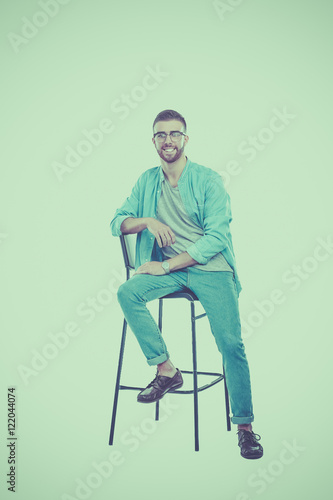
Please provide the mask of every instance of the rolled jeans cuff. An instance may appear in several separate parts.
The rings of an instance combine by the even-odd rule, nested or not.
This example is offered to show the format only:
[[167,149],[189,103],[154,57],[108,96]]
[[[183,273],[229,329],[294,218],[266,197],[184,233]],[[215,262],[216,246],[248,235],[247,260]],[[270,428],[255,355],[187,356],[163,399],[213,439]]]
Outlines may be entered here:
[[169,358],[170,357],[168,352],[164,353],[159,356],[154,358],[148,359],[147,360],[148,365],[152,366],[155,365],[162,363],[168,360]]
[[254,415],[250,415],[252,416],[244,417],[231,417],[231,422],[234,424],[249,424],[253,422],[254,420]]

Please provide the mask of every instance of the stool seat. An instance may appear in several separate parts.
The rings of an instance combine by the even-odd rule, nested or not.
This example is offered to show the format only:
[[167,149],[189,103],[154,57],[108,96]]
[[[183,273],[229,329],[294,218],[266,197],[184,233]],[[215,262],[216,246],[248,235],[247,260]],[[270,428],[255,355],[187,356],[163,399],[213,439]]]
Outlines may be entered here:
[[161,298],[162,299],[168,299],[181,298],[185,298],[190,301],[199,301],[198,297],[190,289],[186,289],[188,290],[174,292],[166,295]]

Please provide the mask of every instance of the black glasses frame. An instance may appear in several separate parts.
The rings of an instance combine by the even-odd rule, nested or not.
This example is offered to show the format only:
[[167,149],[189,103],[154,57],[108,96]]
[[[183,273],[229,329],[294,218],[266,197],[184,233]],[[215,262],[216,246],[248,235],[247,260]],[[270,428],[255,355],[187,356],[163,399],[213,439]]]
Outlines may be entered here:
[[171,137],[171,133],[172,134],[176,132],[182,135],[182,136],[186,136],[186,134],[180,131],[176,130],[174,131],[172,131],[168,134],[164,132],[158,132],[153,135],[154,139],[155,137],[155,136],[159,134],[163,134],[165,138],[165,141],[168,135]]

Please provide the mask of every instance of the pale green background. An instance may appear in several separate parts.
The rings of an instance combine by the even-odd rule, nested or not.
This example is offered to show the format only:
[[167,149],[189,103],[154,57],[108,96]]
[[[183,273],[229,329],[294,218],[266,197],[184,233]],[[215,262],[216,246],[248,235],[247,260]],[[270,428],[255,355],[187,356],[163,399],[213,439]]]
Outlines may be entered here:
[[[136,404],[135,393],[121,393],[115,447],[124,459],[87,499],[153,499],[182,498],[220,500],[303,498],[331,498],[331,408],[332,254],[294,291],[283,279],[284,273],[313,255],[318,239],[332,236],[332,101],[332,3],[328,0],[252,0],[223,2],[233,6],[221,20],[211,1],[113,2],[106,0],[70,1],[16,53],[8,40],[8,32],[21,33],[24,17],[31,20],[41,8],[37,1],[1,2],[2,109],[1,214],[0,222],[3,296],[1,365],[3,372],[1,389],[1,498],[10,498],[3,480],[8,470],[6,444],[6,388],[16,385],[18,422],[17,500],[55,500],[75,497],[76,479],[84,481],[94,470],[92,463],[106,460],[112,449],[107,445],[122,317],[114,292],[123,279],[119,242],[110,235],[109,222],[141,172],[160,163],[151,143],[151,123],[158,112],[169,107],[180,111],[188,120],[188,157],[222,173],[231,159],[239,162],[242,171],[228,182],[234,219],[231,226],[241,283],[240,308],[244,322],[256,308],[253,302],[268,299],[272,290],[280,288],[286,300],[245,339],[251,371],[255,416],[254,430],[262,435],[265,454],[261,461],[246,461],[240,457],[235,429],[226,433],[221,387],[200,395],[200,453],[193,452],[192,399],[170,395],[167,401],[178,406],[148,435],[135,451],[120,438],[134,426],[150,425],[154,408]],[[165,336],[175,364],[184,370],[190,366],[189,310],[186,303],[168,304]],[[81,164],[59,183],[51,164],[64,160],[66,146],[75,147],[82,138],[82,129],[94,129],[104,117],[113,121],[115,127]],[[19,365],[31,366],[33,348],[40,352],[50,341],[49,333],[61,332],[69,321],[78,323],[81,332],[47,366],[25,384],[17,371]],[[239,144],[269,124],[274,108],[287,110],[296,117],[250,163],[238,151]],[[168,74],[123,121],[110,105],[142,83],[149,65]],[[145,384],[154,376],[130,334],[125,361],[124,382]],[[199,367],[219,369],[221,363],[206,321],[201,320]],[[103,306],[90,323],[76,311],[79,305],[109,286],[113,289],[109,305]],[[279,467],[280,453],[295,440],[302,450],[292,463]],[[264,481],[262,493],[248,481],[263,469],[275,473],[272,482]]]

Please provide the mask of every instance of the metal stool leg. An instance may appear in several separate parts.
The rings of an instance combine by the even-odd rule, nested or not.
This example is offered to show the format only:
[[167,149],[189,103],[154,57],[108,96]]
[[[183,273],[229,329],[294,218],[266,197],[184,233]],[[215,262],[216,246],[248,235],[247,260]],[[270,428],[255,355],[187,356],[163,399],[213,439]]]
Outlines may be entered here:
[[195,302],[191,301],[191,315],[192,337],[192,343],[193,365],[193,383],[194,405],[194,429],[195,447],[195,451],[199,451],[199,444],[198,421],[198,395],[197,372],[196,337],[195,314],[195,310],[194,303]]
[[[159,303],[158,320],[158,326],[161,332],[162,332],[162,322],[163,304],[163,300],[161,299],[159,299]],[[156,401],[155,408],[155,421],[158,421],[159,419],[159,401]]]
[[227,427],[227,431],[231,431],[230,411],[229,400],[229,396],[226,381],[224,367],[223,365],[223,370],[222,372],[224,376],[224,382],[225,400],[226,415]]
[[115,424],[117,408],[119,391],[121,373],[122,367],[124,350],[126,337],[127,323],[126,319],[124,319],[120,351],[119,356],[117,375],[115,389],[113,408],[112,415],[111,428],[110,432],[109,445],[113,444]]

